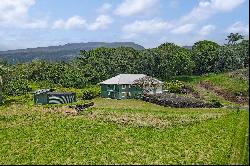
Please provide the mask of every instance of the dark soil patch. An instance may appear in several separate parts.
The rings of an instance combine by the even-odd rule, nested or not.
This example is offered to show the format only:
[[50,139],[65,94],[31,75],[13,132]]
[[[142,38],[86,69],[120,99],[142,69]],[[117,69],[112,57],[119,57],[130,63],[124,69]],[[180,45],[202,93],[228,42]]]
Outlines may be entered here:
[[217,108],[222,106],[221,103],[218,102],[208,103],[199,99],[180,96],[179,96],[173,93],[164,93],[160,94],[157,94],[145,96],[142,97],[142,100],[163,106],[179,108]]
[[190,94],[194,97],[198,99],[204,100],[204,97],[203,97],[196,91],[191,87],[189,86],[184,86],[182,89],[182,93],[186,94]]
[[237,78],[243,80],[247,80],[248,82],[249,78],[249,70],[247,69],[243,70],[234,71],[229,73],[228,72],[228,76],[233,78]]
[[200,86],[206,89],[214,92],[218,95],[223,97],[225,99],[231,102],[233,102],[241,104],[248,103],[249,101],[249,97],[245,96],[238,96],[233,93],[223,89],[221,89],[215,86],[211,83],[207,81],[201,81],[200,83],[199,81],[199,86]]

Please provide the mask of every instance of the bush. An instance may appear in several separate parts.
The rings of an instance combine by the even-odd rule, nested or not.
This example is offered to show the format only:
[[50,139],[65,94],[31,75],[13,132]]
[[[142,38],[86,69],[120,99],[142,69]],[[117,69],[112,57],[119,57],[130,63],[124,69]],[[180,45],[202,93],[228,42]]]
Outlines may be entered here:
[[25,94],[31,91],[33,89],[29,87],[28,81],[23,79],[18,78],[14,78],[10,80],[7,81],[9,82],[4,83],[3,86],[3,93],[9,95],[20,95]]
[[82,99],[85,100],[90,100],[96,97],[100,96],[101,91],[99,86],[89,86],[85,88],[82,90]]
[[177,80],[169,82],[165,82],[164,86],[166,90],[167,89],[170,93],[182,93],[182,89],[183,89],[185,85],[184,86],[184,82]]

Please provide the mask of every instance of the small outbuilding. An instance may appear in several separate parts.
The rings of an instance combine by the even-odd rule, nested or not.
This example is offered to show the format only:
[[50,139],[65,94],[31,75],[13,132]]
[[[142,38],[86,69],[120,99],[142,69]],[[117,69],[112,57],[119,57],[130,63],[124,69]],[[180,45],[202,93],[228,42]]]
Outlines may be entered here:
[[76,93],[72,92],[53,92],[49,89],[40,89],[42,90],[38,90],[34,92],[33,91],[34,96],[34,100],[35,104],[53,104],[62,104],[76,102]]
[[153,94],[158,93],[162,93],[162,82],[158,80],[151,77],[153,80],[157,82],[157,85],[152,88],[143,86],[143,88],[137,85],[136,82],[149,77],[149,76],[142,74],[120,74],[116,76],[99,83],[101,87],[101,97],[105,98],[118,99],[138,98],[140,98],[143,93]]

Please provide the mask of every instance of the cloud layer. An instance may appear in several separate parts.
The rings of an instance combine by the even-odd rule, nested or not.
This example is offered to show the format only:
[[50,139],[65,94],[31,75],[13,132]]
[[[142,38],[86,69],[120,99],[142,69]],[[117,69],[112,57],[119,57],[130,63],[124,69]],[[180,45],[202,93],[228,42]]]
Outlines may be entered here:
[[215,14],[221,12],[228,12],[234,9],[243,3],[245,0],[206,0],[204,1],[200,1],[198,5],[199,6],[194,7],[191,12],[181,18],[181,22],[197,22],[205,20],[211,17]]
[[207,36],[208,35],[216,29],[217,28],[213,25],[207,25],[203,26],[199,32],[200,35],[203,36]]
[[121,16],[129,16],[137,14],[139,14],[147,12],[147,10],[151,10],[158,1],[159,0],[125,0],[124,2],[119,5],[115,11],[115,14]]
[[152,20],[148,20],[136,21],[132,23],[125,25],[122,29],[123,32],[131,34],[140,33],[146,33],[150,34],[157,33],[161,31],[163,31],[171,28],[172,26],[173,25],[169,23],[161,20],[159,19],[150,19]]
[[46,20],[34,19],[30,18],[28,14],[28,12],[31,6],[32,6],[35,4],[35,0],[1,0],[0,5],[0,27],[10,27],[29,28],[45,28],[49,25],[48,24]]
[[249,25],[247,24],[245,25],[241,22],[236,22],[230,26],[227,30],[228,33],[241,33],[245,35],[248,35],[249,33]]
[[87,23],[87,21],[81,17],[76,15],[77,16],[70,17],[69,19],[65,20],[60,19],[60,20],[55,21],[52,28],[55,29],[83,29],[85,28],[89,30],[105,29],[108,25],[112,23],[113,21],[110,16],[106,15],[99,15],[93,23]]
[[[198,40],[205,39],[211,40],[224,41],[223,37],[230,33],[240,33],[246,36],[249,32],[248,17],[244,16],[245,9],[248,1],[244,0],[193,0],[192,3],[179,0],[127,0],[99,2],[100,1],[79,2],[85,5],[91,4],[86,8],[94,7],[94,10],[83,10],[79,9],[81,5],[75,6],[73,10],[68,9],[65,13],[57,8],[64,6],[60,4],[60,0],[54,0],[53,4],[59,5],[54,11],[52,6],[40,6],[48,3],[41,3],[36,0],[0,0],[0,38],[1,36],[0,46],[6,48],[7,43],[12,43],[16,40],[15,46],[19,42],[22,46],[26,40],[26,46],[30,44],[34,39],[34,43],[46,43],[46,41],[57,40],[62,41],[60,38],[66,38],[63,41],[84,41],[107,40],[132,41],[140,43],[144,45],[153,45],[160,42],[166,41],[178,43],[191,43]],[[30,41],[21,37],[27,36],[28,33]],[[42,38],[36,35],[47,36]],[[39,11],[46,9],[45,11]]]

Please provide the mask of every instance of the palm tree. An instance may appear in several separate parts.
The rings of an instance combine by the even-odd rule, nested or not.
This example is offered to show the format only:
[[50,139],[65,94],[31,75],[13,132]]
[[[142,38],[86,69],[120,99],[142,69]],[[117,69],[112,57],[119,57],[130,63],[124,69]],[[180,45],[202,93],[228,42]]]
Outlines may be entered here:
[[229,44],[235,45],[237,42],[238,41],[244,38],[244,36],[238,33],[230,33],[230,35],[228,35],[226,40],[228,40],[228,44],[231,45]]

